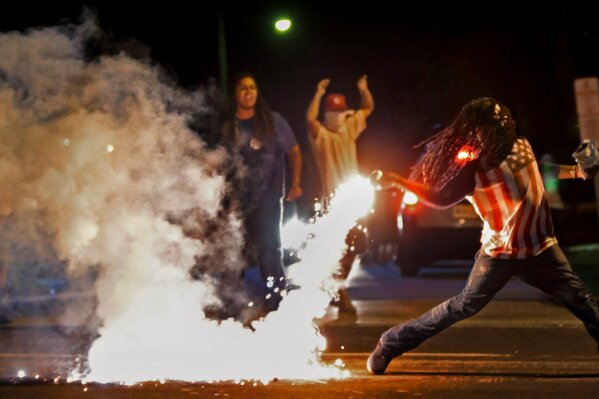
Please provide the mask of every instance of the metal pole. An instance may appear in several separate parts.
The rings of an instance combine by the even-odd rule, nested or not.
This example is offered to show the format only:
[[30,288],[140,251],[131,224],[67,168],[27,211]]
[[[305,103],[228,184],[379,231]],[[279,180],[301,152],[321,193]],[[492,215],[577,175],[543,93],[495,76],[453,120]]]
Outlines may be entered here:
[[[594,140],[596,144],[599,144],[599,79],[596,77],[579,78],[574,80],[574,86],[576,105],[579,122],[581,140],[588,139]],[[599,174],[594,178],[598,223],[599,221]]]
[[596,198],[597,208],[598,224],[599,222],[599,174],[597,174],[594,179],[595,187],[595,192]]
[[224,20],[223,13],[219,13],[218,30],[218,47],[219,65],[219,69],[220,87],[223,93],[227,93],[227,82],[228,74],[226,40]]

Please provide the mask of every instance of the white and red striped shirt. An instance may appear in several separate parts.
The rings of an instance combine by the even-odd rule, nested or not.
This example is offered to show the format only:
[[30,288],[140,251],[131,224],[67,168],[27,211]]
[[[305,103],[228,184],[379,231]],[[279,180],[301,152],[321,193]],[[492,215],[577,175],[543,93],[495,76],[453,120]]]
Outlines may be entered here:
[[522,259],[535,256],[556,243],[548,202],[546,198],[541,175],[530,145],[525,138],[517,138],[512,151],[500,165],[485,172],[478,168],[475,178],[476,182],[474,193],[471,199],[475,209],[484,222],[481,239],[482,245],[481,250],[488,255],[496,258],[515,259]]

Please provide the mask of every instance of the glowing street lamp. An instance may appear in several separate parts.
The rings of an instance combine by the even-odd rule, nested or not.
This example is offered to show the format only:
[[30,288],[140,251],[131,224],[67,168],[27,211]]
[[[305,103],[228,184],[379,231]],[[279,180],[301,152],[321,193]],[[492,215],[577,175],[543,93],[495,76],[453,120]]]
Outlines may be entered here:
[[290,29],[292,24],[290,20],[286,18],[282,18],[282,19],[277,20],[274,25],[276,30],[281,33],[283,33],[289,30]]
[[[223,92],[227,92],[228,62],[226,40],[225,25],[224,16],[221,11],[218,16],[218,51],[219,65],[220,85]],[[290,19],[286,18],[277,19],[274,24],[275,28],[278,33],[286,33],[291,27],[292,23]]]

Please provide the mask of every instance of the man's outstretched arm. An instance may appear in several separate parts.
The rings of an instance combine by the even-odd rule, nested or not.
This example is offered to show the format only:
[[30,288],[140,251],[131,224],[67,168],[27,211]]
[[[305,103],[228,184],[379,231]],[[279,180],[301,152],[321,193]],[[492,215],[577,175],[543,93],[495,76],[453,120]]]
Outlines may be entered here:
[[326,89],[330,82],[330,79],[322,79],[317,85],[316,91],[311,102],[310,103],[306,113],[306,120],[308,132],[312,139],[316,139],[321,126],[321,125],[317,118],[318,118],[320,103],[323,96],[326,92]]
[[371,93],[369,89],[367,79],[367,75],[363,75],[358,79],[357,84],[358,89],[360,94],[361,101],[360,105],[360,109],[364,114],[365,117],[368,117],[374,110],[374,101]]

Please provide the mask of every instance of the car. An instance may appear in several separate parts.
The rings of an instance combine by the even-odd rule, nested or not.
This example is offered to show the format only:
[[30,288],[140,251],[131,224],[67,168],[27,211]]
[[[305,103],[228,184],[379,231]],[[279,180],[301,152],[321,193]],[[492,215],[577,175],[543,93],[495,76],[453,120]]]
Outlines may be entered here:
[[561,247],[565,249],[582,245],[597,243],[599,239],[599,218],[595,188],[592,182],[576,179],[558,180],[556,187],[552,187],[546,183],[546,188],[554,226],[555,233]]
[[403,276],[413,276],[418,274],[421,267],[441,259],[474,259],[479,248],[482,225],[482,221],[475,211],[473,206],[466,200],[446,209],[439,209],[428,207],[421,203],[413,193],[407,192],[403,196],[397,220],[399,233],[396,260]]
[[[402,196],[397,219],[399,237],[395,261],[399,267],[403,276],[416,276],[422,267],[439,261],[468,260],[471,264],[480,247],[481,232],[483,223],[470,202],[465,200],[447,209],[436,209],[423,205],[414,194],[407,192]],[[594,198],[593,185],[581,180],[560,180],[554,188],[545,182],[555,233],[563,249],[596,242],[599,237],[597,218],[597,203]]]

